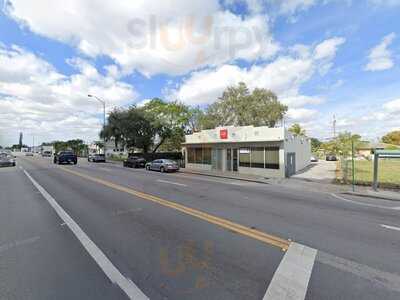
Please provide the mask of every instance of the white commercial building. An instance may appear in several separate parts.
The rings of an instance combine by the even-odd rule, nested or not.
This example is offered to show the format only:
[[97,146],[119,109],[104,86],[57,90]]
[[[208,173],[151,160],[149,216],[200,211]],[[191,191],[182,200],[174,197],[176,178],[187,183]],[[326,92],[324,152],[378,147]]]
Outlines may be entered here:
[[[106,157],[117,156],[121,157],[122,156],[127,156],[128,154],[127,148],[120,144],[116,145],[115,141],[116,140],[112,139],[106,142]],[[96,153],[103,154],[104,154],[104,149],[100,147],[97,143],[93,142],[88,147],[89,153],[92,154]]]
[[237,172],[243,174],[256,175],[266,177],[277,177],[279,178],[288,177],[310,165],[311,149],[310,140],[306,137],[294,135],[282,127],[277,128],[245,126],[243,127],[220,127],[210,130],[206,130],[188,135],[186,135],[183,149],[185,157],[185,164],[187,169],[226,172]]

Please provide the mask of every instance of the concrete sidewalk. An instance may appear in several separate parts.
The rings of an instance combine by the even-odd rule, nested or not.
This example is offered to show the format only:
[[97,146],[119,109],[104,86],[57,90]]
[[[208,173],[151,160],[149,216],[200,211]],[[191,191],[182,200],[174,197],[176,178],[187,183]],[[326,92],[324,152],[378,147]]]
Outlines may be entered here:
[[298,178],[294,177],[290,178],[267,178],[258,176],[212,171],[200,171],[181,168],[179,172],[184,173],[204,176],[215,177],[237,180],[266,184],[280,185],[288,188],[292,188],[310,191],[345,194],[355,196],[372,198],[396,201],[400,201],[400,192],[385,190],[373,191],[372,188],[357,186],[355,192],[352,191],[350,185],[346,185],[336,184],[332,182],[324,182],[317,180],[313,180],[309,178]]
[[201,171],[194,170],[183,168],[181,168],[179,172],[184,173],[198,175],[213,177],[217,177],[222,178],[239,180],[253,182],[265,184],[269,184],[268,179],[269,181],[269,178],[265,178],[263,177],[250,175],[238,174],[231,172],[205,171],[207,170]]
[[362,197],[369,197],[386,200],[396,201],[400,201],[400,193],[399,191],[385,190],[381,190],[375,191],[371,188],[367,188],[359,189],[359,187],[357,187],[355,192],[351,191],[345,193],[345,194]]

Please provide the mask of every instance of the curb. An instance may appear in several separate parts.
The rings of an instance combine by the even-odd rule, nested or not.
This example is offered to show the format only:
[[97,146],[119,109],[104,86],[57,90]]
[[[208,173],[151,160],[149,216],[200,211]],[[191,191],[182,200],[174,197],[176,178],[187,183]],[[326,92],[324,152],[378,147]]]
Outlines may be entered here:
[[394,197],[386,196],[382,195],[368,194],[353,192],[343,192],[340,194],[344,194],[349,195],[362,197],[367,198],[373,198],[385,200],[394,201],[400,201],[400,194],[399,197]]
[[234,177],[230,176],[224,176],[213,174],[209,174],[194,172],[188,171],[184,170],[186,171],[179,171],[179,173],[183,173],[198,175],[211,177],[218,178],[223,178],[236,180],[250,182],[258,183],[263,184],[269,185],[270,183],[263,181],[259,180],[255,180],[243,178]]

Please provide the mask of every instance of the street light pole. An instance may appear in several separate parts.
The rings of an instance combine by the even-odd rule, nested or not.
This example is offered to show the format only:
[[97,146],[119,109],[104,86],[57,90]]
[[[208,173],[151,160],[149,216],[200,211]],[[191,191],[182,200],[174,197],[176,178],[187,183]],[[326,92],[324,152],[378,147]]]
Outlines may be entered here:
[[[100,102],[103,106],[103,131],[105,130],[106,124],[106,102],[98,97],[94,95],[89,94],[88,96],[89,98],[93,98]],[[103,137],[103,149],[105,158],[106,160],[106,139],[104,135]]]

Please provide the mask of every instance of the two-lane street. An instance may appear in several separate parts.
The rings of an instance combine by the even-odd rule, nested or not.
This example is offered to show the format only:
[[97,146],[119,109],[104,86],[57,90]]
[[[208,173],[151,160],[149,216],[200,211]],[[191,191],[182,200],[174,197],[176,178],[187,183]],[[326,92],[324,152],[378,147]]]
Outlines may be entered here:
[[0,299],[123,299],[129,297],[156,299],[272,299],[285,294],[290,299],[400,299],[400,232],[395,229],[400,226],[398,204],[382,200],[377,207],[368,205],[371,200],[362,200],[349,196],[342,199],[326,193],[300,190],[273,185],[179,173],[166,174],[138,169],[128,169],[116,164],[92,163],[80,159],[77,165],[55,166],[50,158],[19,156],[17,167],[0,169],[0,225]]

